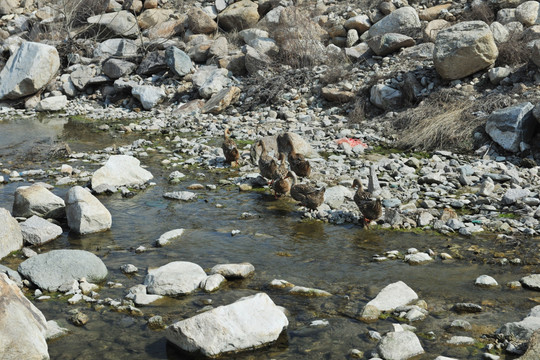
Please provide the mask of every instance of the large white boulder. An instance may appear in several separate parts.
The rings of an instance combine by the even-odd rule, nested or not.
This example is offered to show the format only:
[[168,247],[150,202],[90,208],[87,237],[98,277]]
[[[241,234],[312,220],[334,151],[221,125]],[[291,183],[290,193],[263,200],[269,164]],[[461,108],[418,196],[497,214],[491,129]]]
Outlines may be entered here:
[[112,155],[108,160],[103,167],[94,172],[91,182],[93,189],[98,192],[99,187],[107,187],[134,186],[141,185],[152,179],[153,175],[148,171],[144,169],[140,166],[140,161],[134,157],[126,155]]
[[50,252],[36,255],[26,260],[19,265],[18,269],[19,273],[43,290],[52,291],[64,291],[69,289],[70,285],[84,277],[89,282],[99,282],[105,279],[108,273],[107,269],[103,261],[94,254],[83,250],[52,250]]
[[0,307],[2,316],[0,316],[0,352],[2,360],[38,359],[40,360],[49,359],[48,348],[45,337],[47,326],[45,317],[24,295],[15,283],[8,278],[6,274],[0,273]]
[[394,283],[390,284],[383,288],[375,298],[368,302],[364,308],[361,316],[363,320],[368,321],[376,320],[381,312],[389,312],[401,306],[407,305],[418,299],[418,295],[407,285],[402,280]]
[[112,225],[112,218],[110,213],[100,201],[87,190],[78,185],[68,190],[66,202],[66,213],[69,228],[74,231],[80,234],[86,234],[108,230]]
[[147,292],[151,294],[166,295],[181,295],[188,294],[194,291],[198,288],[202,281],[206,279],[207,275],[203,269],[198,265],[194,263],[182,261],[174,261],[158,268],[149,270],[144,282],[147,287]]
[[16,53],[9,58],[6,64],[0,73],[0,100],[5,99],[16,99],[33,94],[47,85],[55,76],[60,66],[60,60],[57,50],[53,46],[31,42],[25,42],[19,48]]
[[61,219],[65,217],[65,203],[62,198],[54,194],[43,186],[39,184],[34,184],[30,186],[22,186],[17,188],[14,194],[13,216],[18,217],[24,217],[28,218],[35,215],[46,218]]
[[3,208],[0,208],[0,259],[6,256],[13,251],[21,249],[23,245],[23,239],[21,229],[19,224],[16,219],[12,217],[9,211]]
[[277,340],[280,334],[288,325],[288,319],[280,308],[276,306],[269,296],[264,293],[259,293],[252,296],[242,298],[232,304],[219,307],[171,325],[166,329],[166,336],[168,340],[185,351],[192,352],[198,352],[211,357],[230,352],[235,352],[260,347]]
[[24,242],[33,245],[41,245],[54,239],[60,236],[63,231],[61,227],[46,220],[40,217],[34,215],[25,221],[20,224]]
[[396,331],[387,333],[381,340],[378,346],[379,353],[383,359],[394,360],[405,360],[424,353],[424,350],[417,336],[412,331],[404,331],[400,325],[396,326]]
[[437,35],[433,55],[433,59],[436,70],[442,78],[449,80],[453,80],[462,78],[484,69],[492,65],[498,57],[498,50],[492,33],[488,25],[482,21],[469,21],[462,22],[440,31]]

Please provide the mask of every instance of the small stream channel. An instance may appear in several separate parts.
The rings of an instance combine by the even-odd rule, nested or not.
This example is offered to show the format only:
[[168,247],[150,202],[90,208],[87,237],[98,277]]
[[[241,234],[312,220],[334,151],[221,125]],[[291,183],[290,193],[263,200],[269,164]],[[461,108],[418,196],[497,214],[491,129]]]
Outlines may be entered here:
[[[172,261],[192,261],[207,270],[219,263],[251,262],[255,267],[255,275],[249,279],[229,282],[215,293],[196,292],[189,296],[165,299],[142,308],[143,317],[114,312],[107,307],[97,310],[86,304],[69,305],[66,298],[53,296],[52,300],[35,303],[48,320],[54,319],[70,330],[68,335],[49,343],[50,359],[185,359],[189,357],[166,342],[163,331],[150,330],[145,322],[153,315],[161,315],[167,324],[195,315],[211,300],[213,306],[228,304],[243,296],[264,291],[279,305],[288,309],[290,326],[275,345],[256,351],[230,356],[237,359],[344,359],[352,347],[364,351],[366,360],[377,344],[367,336],[369,329],[386,333],[397,320],[390,317],[368,325],[356,319],[364,305],[386,285],[401,280],[417,292],[420,298],[427,302],[430,314],[426,320],[414,323],[426,353],[418,359],[432,359],[439,355],[470,359],[482,359],[482,344],[466,347],[452,347],[444,343],[455,333],[446,332],[448,326],[454,319],[465,319],[473,325],[472,331],[457,333],[481,340],[481,335],[491,333],[505,322],[521,320],[536,303],[530,300],[538,294],[527,289],[511,290],[504,285],[534,272],[535,268],[525,265],[499,265],[491,253],[505,252],[517,257],[530,255],[529,251],[538,252],[538,241],[524,238],[517,249],[492,236],[465,238],[372,229],[366,230],[354,224],[333,225],[315,221],[304,221],[291,198],[275,199],[268,191],[239,192],[236,187],[218,185],[216,190],[198,190],[198,200],[191,202],[178,202],[162,198],[163,192],[183,190],[192,183],[217,184],[220,179],[234,176],[234,170],[214,171],[192,168],[180,170],[187,175],[180,184],[172,185],[167,182],[168,170],[161,167],[158,158],[151,157],[140,160],[153,173],[156,184],[130,198],[123,198],[118,194],[98,196],[113,216],[113,225],[110,231],[81,237],[65,232],[61,237],[34,250],[41,252],[57,249],[82,249],[96,253],[105,263],[109,271],[108,281],[123,283],[123,288],[110,288],[104,285],[99,291],[101,298],[123,299],[129,287],[142,283],[149,267],[158,267]],[[21,119],[0,121],[0,168],[22,170],[51,167],[49,162],[35,162],[25,156],[36,143],[48,143],[58,138],[68,143],[73,151],[90,151],[133,139],[114,138],[104,133],[96,137],[96,131],[83,131],[84,126],[57,119]],[[454,249],[462,255],[461,259],[443,261],[439,258],[427,265],[411,266],[400,260],[372,262],[373,255],[396,249],[403,253],[411,246],[425,252],[428,248],[438,253]],[[323,289],[335,295],[330,297],[312,298],[289,295],[283,290],[268,288],[272,279],[284,279],[296,285]],[[163,233],[176,228],[186,228],[184,235],[164,248],[154,248],[151,243]],[[0,206],[11,210],[15,188],[29,182],[0,184]],[[449,309],[457,302],[470,302],[483,305],[484,311],[477,314],[457,314]],[[491,290],[475,288],[474,280],[483,273],[493,276],[502,286]],[[77,327],[66,321],[72,308],[79,308],[91,318],[85,326]],[[118,268],[127,263],[135,264],[140,271],[134,276],[125,276]],[[18,255],[3,259],[1,263],[15,269],[23,259]],[[328,320],[328,326],[309,326],[313,320]],[[55,187],[54,193],[62,197],[70,187]],[[149,250],[138,254],[134,249],[142,244]],[[244,212],[254,214],[248,219],[240,219]],[[233,237],[231,230],[242,231]],[[32,291],[26,294],[33,299]]]

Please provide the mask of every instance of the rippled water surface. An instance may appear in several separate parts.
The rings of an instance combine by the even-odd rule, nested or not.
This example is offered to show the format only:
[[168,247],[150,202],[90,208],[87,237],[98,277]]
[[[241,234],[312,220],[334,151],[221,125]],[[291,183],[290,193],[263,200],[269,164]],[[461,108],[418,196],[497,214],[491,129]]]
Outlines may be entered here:
[[[113,289],[103,286],[99,292],[102,298],[122,299],[129,287],[142,283],[149,267],[157,267],[176,260],[195,262],[207,270],[219,263],[251,262],[255,267],[255,276],[245,280],[228,282],[226,286],[211,294],[200,292],[180,298],[169,298],[142,308],[143,317],[114,312],[107,307],[97,311],[87,304],[69,305],[64,298],[35,303],[48,319],[55,319],[70,330],[69,335],[48,344],[51,359],[183,359],[188,357],[166,342],[163,331],[149,330],[145,320],[154,315],[162,315],[166,324],[195,315],[210,298],[214,306],[228,304],[243,296],[262,291],[268,293],[275,303],[288,309],[290,326],[276,344],[264,349],[232,356],[239,359],[344,359],[351,348],[363,350],[367,357],[377,344],[367,336],[368,330],[389,331],[397,320],[389,318],[368,325],[356,319],[363,306],[388,284],[402,279],[428,303],[430,314],[426,320],[413,324],[421,335],[433,331],[436,339],[420,336],[426,354],[420,359],[432,359],[438,355],[480,359],[482,352],[476,347],[449,347],[443,343],[451,336],[446,330],[452,319],[465,319],[473,324],[473,332],[457,333],[479,339],[481,334],[492,332],[505,322],[521,320],[535,303],[529,300],[538,294],[528,290],[510,290],[503,285],[538,270],[531,266],[496,265],[492,255],[481,254],[486,251],[521,251],[524,257],[528,250],[537,253],[539,244],[533,239],[524,239],[519,249],[511,249],[505,244],[490,237],[466,238],[363,229],[356,225],[335,225],[303,220],[294,203],[286,198],[277,200],[267,192],[240,192],[233,186],[218,186],[216,190],[200,190],[197,201],[187,203],[168,200],[162,197],[163,192],[183,190],[191,183],[217,184],[220,179],[236,176],[234,171],[211,171],[192,168],[180,170],[188,176],[178,185],[169,185],[166,179],[171,170],[160,168],[158,159],[149,158],[141,160],[154,175],[157,184],[131,198],[123,198],[117,194],[98,197],[112,214],[113,224],[111,231],[80,237],[65,232],[61,237],[35,250],[43,252],[59,248],[82,249],[94,252],[105,262],[109,271],[108,281],[122,282],[123,288]],[[3,168],[47,168],[48,163],[34,164],[18,160],[34,143],[59,139],[68,142],[74,151],[98,149],[128,140],[90,131],[85,135],[84,127],[60,118],[30,122],[26,120],[0,121],[0,162]],[[422,250],[432,249],[438,253],[457,247],[464,258],[446,263],[439,259],[427,265],[411,266],[399,260],[376,263],[371,261],[373,255],[394,249],[404,252],[412,246]],[[297,285],[318,288],[331,292],[334,296],[323,298],[308,298],[289,295],[285,290],[271,289],[267,286],[272,279],[284,279]],[[186,233],[164,248],[154,248],[152,244],[163,232],[185,227]],[[479,314],[456,314],[449,310],[455,302],[472,302],[484,305],[485,311]],[[28,182],[0,184],[0,206],[11,210],[14,189]],[[473,287],[475,278],[483,274],[492,275],[502,286],[492,291]],[[69,311],[79,307],[91,320],[83,327],[78,328],[68,323]],[[139,267],[138,275],[126,276],[118,268],[127,262]],[[21,258],[6,258],[1,262],[15,269]],[[313,320],[329,320],[326,327],[309,326]],[[62,197],[69,187],[57,187],[52,191]],[[138,254],[133,250],[142,244],[149,251]],[[243,212],[255,214],[255,218],[240,219]],[[477,244],[480,250],[476,254],[468,248]],[[231,236],[231,230],[241,230],[239,235]]]

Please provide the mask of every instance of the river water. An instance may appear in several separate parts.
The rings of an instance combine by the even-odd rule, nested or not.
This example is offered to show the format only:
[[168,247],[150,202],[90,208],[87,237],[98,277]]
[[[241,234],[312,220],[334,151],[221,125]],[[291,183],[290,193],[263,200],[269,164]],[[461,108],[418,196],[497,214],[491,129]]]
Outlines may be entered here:
[[[215,306],[228,304],[241,297],[263,291],[277,304],[288,309],[289,327],[276,344],[256,351],[229,356],[236,359],[344,359],[352,347],[364,351],[366,360],[378,344],[368,336],[369,329],[385,333],[398,321],[392,317],[369,324],[356,320],[362,307],[386,285],[402,280],[427,302],[430,314],[425,320],[414,323],[426,353],[418,359],[432,359],[439,355],[452,356],[463,359],[482,359],[481,346],[452,347],[444,343],[453,335],[469,335],[481,342],[483,334],[490,334],[505,322],[521,320],[536,303],[530,300],[538,294],[527,289],[511,290],[504,285],[538,270],[532,265],[500,265],[494,254],[499,252],[524,259],[538,254],[538,242],[534,239],[522,239],[519,246],[512,246],[492,236],[466,238],[362,228],[353,224],[333,225],[316,221],[304,221],[292,200],[285,198],[276,200],[268,191],[239,192],[236,187],[218,185],[216,190],[198,190],[198,199],[193,202],[178,202],[162,198],[163,192],[185,190],[191,183],[218,184],[219,180],[235,176],[235,170],[215,171],[194,168],[180,169],[187,175],[180,184],[172,185],[167,182],[168,170],[162,168],[156,156],[141,160],[154,175],[156,184],[130,198],[123,198],[118,194],[98,196],[113,216],[113,225],[110,231],[81,237],[65,232],[61,237],[35,250],[41,252],[57,249],[82,249],[93,252],[103,260],[109,271],[108,281],[123,283],[123,288],[110,288],[105,285],[99,290],[101,298],[122,299],[130,287],[142,283],[149,267],[157,267],[173,261],[191,261],[208,270],[216,264],[249,262],[255,266],[255,275],[248,279],[229,282],[215,293],[198,292],[181,298],[168,298],[141,309],[145,315],[137,316],[111,311],[109,307],[97,310],[86,304],[69,305],[66,298],[54,294],[52,301],[34,302],[48,320],[54,319],[70,330],[69,335],[49,343],[51,359],[185,359],[190,357],[166,342],[163,331],[148,329],[147,318],[160,314],[167,324],[195,315],[210,301]],[[106,133],[97,133],[91,126],[70,121],[66,118],[0,120],[0,164],[10,170],[47,169],[51,163],[34,161],[26,155],[35,144],[46,144],[58,139],[66,141],[75,152],[103,148],[112,144],[128,143],[134,139],[110,136]],[[405,251],[412,247],[461,255],[460,259],[449,261],[436,260],[427,265],[411,266],[400,260],[373,263],[372,256],[391,250]],[[312,298],[290,295],[284,290],[269,288],[272,279],[284,279],[296,285],[323,289],[335,295],[330,297]],[[24,181],[0,185],[0,206],[11,210],[15,188],[29,183]],[[180,228],[186,229],[184,235],[164,248],[155,248],[151,245],[163,232]],[[470,302],[484,305],[484,311],[477,314],[457,314],[450,309],[457,302]],[[490,290],[474,287],[474,280],[483,273],[493,276],[502,286]],[[90,321],[83,327],[77,327],[66,321],[75,307],[89,315]],[[448,326],[454,319],[465,319],[473,325],[472,331],[448,333]],[[129,262],[140,269],[136,275],[126,276],[118,268]],[[18,256],[2,260],[2,264],[15,268],[23,260]],[[68,191],[68,186],[54,188],[53,193],[62,196]],[[314,320],[328,320],[327,326],[310,326]],[[148,251],[136,254],[135,247],[146,246]],[[244,212],[254,214],[249,219],[241,219]],[[241,230],[233,237],[231,230]]]

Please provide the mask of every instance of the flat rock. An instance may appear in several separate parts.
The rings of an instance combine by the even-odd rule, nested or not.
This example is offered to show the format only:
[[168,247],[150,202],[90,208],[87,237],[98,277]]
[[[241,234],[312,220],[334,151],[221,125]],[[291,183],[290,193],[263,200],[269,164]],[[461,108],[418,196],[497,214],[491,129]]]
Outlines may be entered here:
[[54,239],[60,236],[63,231],[61,227],[46,220],[40,217],[34,215],[25,221],[20,224],[24,242],[33,245],[41,245]]
[[83,235],[108,230],[112,225],[112,218],[110,213],[104,205],[94,196],[87,190],[79,186],[75,186],[68,191],[67,198],[66,212],[68,225],[71,230]]
[[194,263],[182,261],[174,261],[158,268],[149,270],[144,282],[147,287],[147,292],[151,294],[166,295],[183,295],[188,294],[196,290],[202,281],[206,279],[207,275],[201,267]]
[[533,274],[524,277],[520,279],[521,284],[526,287],[530,289],[540,291],[540,274]]
[[405,262],[406,262],[412,265],[417,265],[422,264],[433,261],[433,258],[426,253],[424,252],[420,252],[413,254],[409,254],[405,256]]
[[0,351],[3,360],[36,359],[49,359],[48,349],[45,337],[47,326],[45,317],[24,295],[17,285],[4,274],[0,272],[0,307],[2,310],[2,316],[0,316]]
[[164,297],[160,295],[150,294],[147,293],[147,286],[140,284],[130,288],[126,298],[132,300],[137,305],[147,305],[160,299]]
[[258,294],[240,299],[232,304],[216,308],[170,325],[166,330],[166,336],[168,340],[183,350],[190,352],[201,352],[204,356],[213,357],[227,353],[240,351],[260,347],[277,340],[282,331],[288,326],[288,321],[282,310],[273,303],[269,296],[263,293]]
[[255,269],[253,265],[249,263],[241,263],[239,264],[219,264],[214,266],[210,271],[211,274],[219,274],[223,275],[226,279],[235,278],[246,278],[250,276],[254,273]]
[[176,191],[174,192],[168,192],[163,194],[164,199],[165,198],[172,199],[176,200],[189,201],[196,199],[197,194],[192,192],[186,191]]
[[289,291],[290,294],[295,295],[305,296],[312,297],[321,297],[332,296],[332,294],[326,291],[319,289],[305,287],[299,286],[293,286]]
[[6,209],[0,207],[0,259],[6,256],[12,252],[21,249],[23,245],[23,238],[20,226],[16,219],[11,216],[10,212]]
[[52,250],[50,252],[36,255],[26,260],[19,265],[18,270],[24,277],[28,279],[42,290],[52,291],[57,291],[61,288],[71,284],[75,281],[79,281],[83,276],[87,281],[94,282],[102,282],[107,276],[108,272],[106,267],[102,260],[92,253],[82,250]]
[[127,187],[142,185],[152,179],[153,175],[148,171],[144,169],[140,166],[140,161],[134,157],[127,155],[111,155],[104,166],[94,172],[91,182],[93,190],[104,185],[116,187],[124,186]]

